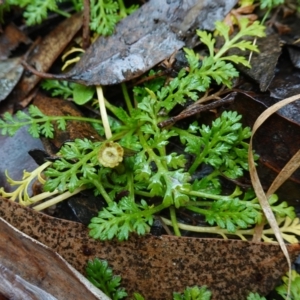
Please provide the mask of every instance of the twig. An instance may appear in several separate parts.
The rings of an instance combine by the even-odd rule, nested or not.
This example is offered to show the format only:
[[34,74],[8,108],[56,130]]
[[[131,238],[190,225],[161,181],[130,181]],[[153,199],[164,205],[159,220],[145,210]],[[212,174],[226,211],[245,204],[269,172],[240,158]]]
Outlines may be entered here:
[[[204,105],[196,105],[194,104],[189,107],[183,111],[178,115],[170,118],[170,119],[161,122],[157,125],[161,128],[171,125],[180,120],[196,114],[200,112],[209,110],[223,105],[226,104],[233,102],[236,95],[236,93],[231,93],[224,98],[214,102]],[[218,99],[220,98],[214,95],[214,99]]]
[[90,0],[84,0],[84,6],[83,19],[83,23],[82,42],[82,46],[85,51],[90,45]]

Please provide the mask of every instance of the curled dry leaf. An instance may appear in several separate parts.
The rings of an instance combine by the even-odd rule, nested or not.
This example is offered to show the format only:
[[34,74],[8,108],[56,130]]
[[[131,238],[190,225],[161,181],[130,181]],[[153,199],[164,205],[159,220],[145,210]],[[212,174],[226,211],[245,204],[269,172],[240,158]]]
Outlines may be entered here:
[[[273,230],[277,240],[285,256],[289,266],[289,271],[291,274],[291,260],[286,246],[280,231],[279,226],[273,213],[268,201],[269,196],[283,183],[283,178],[289,173],[296,170],[295,166],[291,166],[291,164],[295,163],[295,155],[290,164],[290,161],[284,169],[283,174],[276,178],[274,183],[269,190],[265,193],[259,179],[257,171],[255,165],[253,154],[253,137],[258,129],[268,117],[281,108],[286,105],[295,101],[299,100],[300,96],[299,94],[283,100],[275,104],[267,109],[261,114],[253,125],[252,134],[249,145],[249,153],[248,158],[250,175],[253,187],[264,213],[267,220]],[[296,154],[296,163],[299,163],[298,156],[298,151]],[[258,235],[256,232],[256,238]],[[290,287],[290,281],[289,284]]]
[[38,299],[42,300],[69,299],[79,300],[84,299],[95,300],[93,299],[108,300],[110,299],[99,290],[92,285],[87,279],[75,270],[60,256],[52,250],[13,227],[0,217],[0,236],[1,240],[0,251],[0,287],[0,294],[6,296],[10,299]]

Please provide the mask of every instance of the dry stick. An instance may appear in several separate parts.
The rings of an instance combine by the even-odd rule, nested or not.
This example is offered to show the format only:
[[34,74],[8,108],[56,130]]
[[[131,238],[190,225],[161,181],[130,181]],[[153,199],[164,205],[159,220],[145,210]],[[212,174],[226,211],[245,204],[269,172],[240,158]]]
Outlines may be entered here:
[[63,79],[63,80],[67,79],[65,75],[66,74],[55,74],[45,73],[37,70],[28,63],[23,59],[22,61],[21,59],[21,64],[28,70],[35,75],[41,77],[41,78],[52,79]]
[[[275,217],[273,212],[269,204],[268,200],[269,194],[265,194],[259,179],[255,165],[253,154],[253,137],[255,133],[258,129],[269,116],[284,106],[299,99],[300,98],[300,94],[287,98],[281,101],[270,107],[261,114],[256,121],[253,126],[251,139],[250,140],[248,156],[249,169],[252,183],[256,194],[266,218],[268,221],[285,256],[287,260],[289,269],[289,278],[287,298],[288,299],[290,294],[291,280],[291,261],[284,241]],[[275,189],[273,188],[268,190],[269,192]]]
[[161,122],[157,125],[161,128],[171,125],[180,120],[196,114],[197,113],[208,110],[213,109],[220,106],[224,104],[227,104],[233,102],[236,95],[236,93],[231,93],[224,98],[208,104],[204,105],[198,105],[192,108],[188,108],[180,113],[180,114],[164,121]]
[[83,19],[83,23],[82,42],[82,46],[85,51],[90,45],[90,0],[84,0],[84,6]]

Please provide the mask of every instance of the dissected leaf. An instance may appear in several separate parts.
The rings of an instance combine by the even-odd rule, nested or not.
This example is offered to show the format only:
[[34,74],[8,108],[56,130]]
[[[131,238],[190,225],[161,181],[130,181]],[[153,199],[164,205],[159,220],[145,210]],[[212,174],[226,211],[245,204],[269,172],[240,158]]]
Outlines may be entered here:
[[118,300],[123,298],[127,296],[127,294],[124,288],[119,287],[121,282],[121,277],[113,274],[113,270],[109,267],[107,261],[100,260],[96,258],[92,261],[89,261],[86,268],[87,277],[93,284],[106,293],[110,297],[114,300]]
[[173,295],[173,300],[210,300],[212,294],[205,286],[200,288],[196,286],[192,287],[188,287],[185,289],[183,294],[175,293]]

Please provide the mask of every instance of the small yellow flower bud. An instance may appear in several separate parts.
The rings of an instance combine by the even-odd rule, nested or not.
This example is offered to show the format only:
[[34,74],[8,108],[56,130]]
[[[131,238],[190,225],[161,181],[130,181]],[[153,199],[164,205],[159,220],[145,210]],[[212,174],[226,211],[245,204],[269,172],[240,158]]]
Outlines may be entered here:
[[117,143],[113,142],[109,142],[107,141],[102,144],[98,153],[98,159],[99,163],[105,167],[113,168],[119,165],[120,162],[122,162],[124,153],[124,149]]

